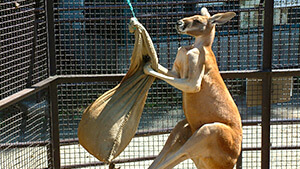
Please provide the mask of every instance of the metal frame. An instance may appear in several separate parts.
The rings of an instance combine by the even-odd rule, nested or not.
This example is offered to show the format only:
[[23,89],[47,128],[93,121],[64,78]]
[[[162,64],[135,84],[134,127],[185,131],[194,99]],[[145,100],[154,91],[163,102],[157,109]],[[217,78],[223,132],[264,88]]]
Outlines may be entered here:
[[[78,139],[59,140],[58,115],[57,90],[57,84],[68,83],[93,82],[114,81],[120,81],[124,76],[124,74],[118,74],[116,75],[60,75],[51,77],[35,85],[31,88],[25,89],[0,101],[0,110],[12,105],[17,102],[46,88],[47,88],[50,93],[51,121],[51,127],[50,156],[52,164],[49,164],[49,168],[76,168],[83,167],[105,165],[101,162],[66,166],[60,166],[60,162],[59,145],[67,145],[78,144]],[[270,135],[270,125],[297,123],[300,123],[300,119],[292,119],[270,120],[270,106],[272,105],[264,100],[262,103],[264,114],[265,114],[261,120],[254,121],[242,120],[243,126],[253,126],[262,125],[262,129],[263,133],[262,138],[262,147],[255,147],[243,148],[242,151],[262,150],[262,168],[265,169],[269,168],[270,154],[271,147],[270,146]],[[300,76],[300,70],[292,70],[285,69],[278,71],[271,71],[267,72],[263,71],[249,71],[227,72],[221,72],[221,74],[224,79],[229,78],[262,78],[263,80],[268,78],[279,76],[288,76],[292,75],[296,76]],[[43,146],[50,143],[46,141],[44,142],[15,143],[0,144],[0,149],[9,147],[13,148],[17,148],[25,147],[29,145]],[[146,132],[140,132],[136,133],[135,137],[140,137],[153,135],[166,134],[170,133],[172,129],[163,129],[159,130]],[[136,162],[136,161],[151,160],[155,158],[155,155],[150,157],[118,160],[114,161],[114,163]],[[291,147],[272,147],[272,150],[277,150],[300,149],[300,146],[295,146]],[[241,168],[242,164],[242,159],[240,158],[237,164],[237,168]],[[263,94],[267,95],[271,92],[268,90],[264,90]],[[263,99],[266,99],[271,96],[264,96]]]
[[[58,75],[52,76],[34,85],[29,88],[24,89],[10,96],[0,100],[0,110],[10,106],[19,101],[44,89],[47,88],[55,83],[56,85],[64,83],[71,83],[92,82],[115,81],[121,81],[125,74],[102,75],[96,74],[87,74],[85,75]],[[300,69],[279,69],[281,70],[260,71],[256,70],[252,71],[220,71],[221,75],[224,79],[231,78],[260,78],[262,79],[266,77],[266,74],[270,74],[272,77],[293,76],[300,76]]]
[[273,35],[272,37],[273,31],[273,18],[274,4],[274,0],[269,0],[265,1],[265,9],[264,18],[265,16],[264,24],[264,28],[263,51],[263,71],[266,72],[265,76],[262,81],[262,88],[264,89],[262,92],[262,122],[263,120],[262,127],[262,148],[261,155],[262,159],[261,161],[261,165],[263,169],[270,168],[270,127],[271,105],[271,89],[272,73],[271,75],[272,69],[272,47]]
[[[34,85],[27,85],[27,88],[10,96],[0,100],[0,110],[6,108],[31,95],[33,95],[46,88],[50,94],[49,98],[50,102],[50,112],[51,136],[49,150],[49,154],[50,162],[48,168],[73,168],[103,165],[105,164],[100,162],[95,163],[76,165],[64,166],[60,166],[60,154],[59,149],[60,145],[78,144],[78,139],[66,140],[59,140],[58,106],[57,97],[57,85],[64,83],[96,82],[111,81],[120,81],[124,76],[124,74],[104,75],[56,75],[55,43],[54,34],[54,25],[55,21],[53,15],[53,10],[68,10],[61,8],[53,9],[53,1],[46,1],[48,41],[48,45],[49,71],[50,77]],[[262,100],[262,121],[244,121],[242,122],[244,126],[262,125],[262,147],[257,147],[243,148],[242,151],[261,150],[261,165],[263,169],[267,169],[270,168],[270,152],[271,148],[270,143],[270,125],[296,123],[300,123],[299,119],[289,120],[270,120],[271,102],[271,81],[272,77],[285,76],[300,76],[300,69],[288,69],[272,70],[272,44],[274,0],[267,0],[265,3],[264,21],[263,52],[263,69],[260,71],[229,71],[221,72],[222,78],[261,78],[263,87]],[[0,149],[11,147],[12,148],[18,148],[30,145],[44,146],[49,144],[49,140],[44,142],[14,143],[0,144]],[[170,133],[171,129],[163,129],[161,130],[146,132],[138,132],[135,137],[140,137],[152,135],[165,134]],[[119,160],[113,161],[116,163],[135,162],[136,161],[151,160],[155,158],[155,156],[149,157]],[[300,149],[300,145],[293,147],[272,147],[272,150]],[[96,7],[94,8],[127,8],[127,6],[115,6],[106,5],[106,6]],[[238,159],[237,168],[242,168],[242,158]],[[196,3],[194,2],[188,1],[191,3]],[[29,78],[29,84],[31,79]]]

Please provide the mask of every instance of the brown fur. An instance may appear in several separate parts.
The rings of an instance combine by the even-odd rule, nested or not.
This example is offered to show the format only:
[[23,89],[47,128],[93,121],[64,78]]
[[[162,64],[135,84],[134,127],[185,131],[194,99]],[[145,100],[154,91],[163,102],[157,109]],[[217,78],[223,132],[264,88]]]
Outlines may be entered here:
[[159,65],[159,72],[155,72],[148,63],[144,68],[145,73],[161,79],[183,91],[183,109],[187,120],[180,121],[170,135],[162,151],[150,167],[164,169],[173,167],[182,161],[191,158],[194,162],[197,168],[214,169],[229,169],[234,167],[241,150],[242,132],[241,119],[237,107],[232,98],[219,72],[215,56],[211,48],[215,34],[215,24],[226,22],[236,15],[232,12],[222,13],[210,16],[206,8],[203,8],[200,15],[184,18],[178,22],[177,29],[179,33],[191,35],[195,38],[195,43],[190,46],[181,47],[178,51],[172,70],[170,71]]

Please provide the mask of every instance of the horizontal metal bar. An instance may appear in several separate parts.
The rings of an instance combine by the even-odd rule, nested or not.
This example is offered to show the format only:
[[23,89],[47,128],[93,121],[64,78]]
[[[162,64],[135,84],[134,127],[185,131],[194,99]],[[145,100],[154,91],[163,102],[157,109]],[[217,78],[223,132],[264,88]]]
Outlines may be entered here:
[[[57,80],[58,80],[58,84],[63,83],[74,83],[91,82],[112,81],[119,81],[126,75],[124,74],[100,74],[102,75],[94,74],[88,74],[84,75],[60,75],[56,76]],[[224,78],[261,78],[265,77],[265,74],[270,72],[266,72],[258,70],[239,70],[235,71],[220,71],[221,76]],[[300,76],[300,69],[276,69],[271,72],[273,76],[277,76],[276,77],[280,76],[284,77],[285,76]]]
[[[125,159],[113,160],[112,163],[117,164],[133,162],[144,161],[150,160],[154,160],[157,156],[149,156],[147,157],[133,158]],[[94,162],[92,163],[81,164],[71,165],[61,166],[61,168],[66,169],[76,168],[80,168],[93,166],[97,166],[108,165],[102,162]],[[300,149],[300,147],[292,146],[294,147],[272,147],[271,150],[289,150]],[[256,147],[252,148],[242,148],[242,151],[261,151],[261,148],[259,147]]]
[[27,88],[20,91],[1,100],[0,101],[0,110],[5,108],[18,102],[24,99],[29,96],[34,94],[49,86],[52,82],[56,81],[57,77],[50,77],[34,85],[30,88]]
[[[31,142],[13,143],[0,143],[0,149],[11,148],[23,148],[31,146],[44,146],[50,144],[50,141],[34,141],[36,142]],[[170,133],[172,130],[172,128],[167,128],[165,129],[149,131],[137,132],[135,135],[135,137],[142,137],[155,135],[166,134]],[[61,140],[60,143],[61,146],[67,145],[78,144],[78,139],[63,139],[65,140]]]
[[[124,74],[106,74],[102,75],[94,74],[86,74],[84,75],[63,75],[51,76],[48,78],[32,86],[32,88],[27,88],[20,91],[16,93],[1,100],[0,101],[0,110],[5,108],[31,95],[36,93],[45,88],[49,86],[51,83],[56,82],[59,84],[64,83],[78,83],[91,82],[114,81],[121,81],[121,79],[126,75]],[[258,70],[239,70],[237,71],[220,71],[221,75],[224,79],[229,78],[263,78],[266,73],[270,73],[270,72],[265,72]],[[297,69],[276,69],[271,71],[273,77],[277,77],[294,76],[300,76],[300,68],[295,68]]]
[[15,103],[16,103],[21,100],[35,93],[35,89],[29,88],[25,88],[27,89],[24,89],[16,93],[1,100],[0,101],[0,110],[5,108]]
[[272,69],[272,74],[273,78],[274,76],[278,77],[289,76],[300,76],[300,69],[298,68],[293,68],[289,69]]
[[[271,125],[275,125],[288,124],[300,123],[300,119],[271,119],[270,121]],[[260,120],[242,120],[242,125],[245,126],[254,126],[261,125],[262,121]]]
[[44,80],[41,80],[43,81],[37,83],[33,85],[32,84],[32,88],[40,89],[41,90],[47,87],[49,87],[49,86],[51,83],[56,81],[58,77],[56,76],[52,76]]
[[[34,141],[32,142],[27,142],[9,143],[1,143],[0,145],[0,149],[4,149],[21,148],[32,147],[36,147],[45,146],[50,144],[50,141]],[[172,129],[162,129],[165,130],[164,132],[160,131],[158,131],[154,133],[148,132],[144,132],[148,134],[142,135],[138,133],[134,136],[136,137],[139,137],[157,135],[164,134],[168,134],[170,133]],[[60,146],[62,146],[78,144],[78,139],[67,139],[60,141]],[[272,150],[285,150],[296,149],[300,149],[300,146],[286,146],[284,147],[271,147]],[[261,148],[259,147],[247,147],[242,149],[244,150],[242,151],[250,151],[257,150],[261,150]],[[167,131],[168,130],[170,131]]]
[[[51,142],[47,141],[35,141],[37,142],[33,142],[13,143],[1,143],[0,145],[0,149],[11,148],[23,148],[31,146],[44,146],[49,144]],[[135,137],[143,137],[157,135],[165,134],[169,134],[172,130],[174,128],[166,128],[164,129],[154,130],[138,132],[135,135]],[[277,125],[281,124],[282,125],[291,124],[300,123],[300,119],[271,119],[271,125]],[[245,126],[253,126],[260,125],[262,122],[259,120],[242,120],[242,125]],[[61,140],[60,143],[61,146],[78,144],[78,139],[63,139],[65,140]],[[245,148],[247,151],[247,149],[252,150],[256,150],[256,148]],[[275,147],[271,149],[279,149]]]
[[274,69],[270,72],[266,71],[254,70],[247,70],[229,71],[220,71],[221,76],[224,78],[261,78],[265,77],[265,74],[268,73],[272,73],[273,78],[274,77],[278,77],[295,76],[300,76],[300,69],[298,68],[294,68],[296,69]]
[[[89,74],[85,75],[61,75],[57,76],[58,82],[59,83],[67,83],[86,82],[90,82],[109,81],[119,81],[126,75],[124,74],[103,74],[105,75]],[[227,78],[261,78],[265,77],[265,74],[271,72],[266,72],[258,70],[238,70],[236,71],[220,71],[221,76],[226,79]],[[284,77],[285,76],[300,76],[300,69],[278,69],[272,71],[272,76],[276,76],[276,77],[280,76]]]
[[25,142],[9,143],[1,143],[0,146],[0,150],[3,149],[21,148],[32,147],[36,147],[45,146],[50,144],[50,141],[33,141],[31,142]]
[[[132,162],[145,161],[149,160],[153,160],[158,156],[149,156],[147,157],[132,158],[124,159],[113,160],[112,163],[117,164]],[[92,162],[94,163],[79,164],[71,165],[61,166],[62,169],[67,169],[80,168],[93,166],[97,166],[108,165],[102,162]]]
[[20,91],[16,93],[1,100],[0,101],[0,110],[10,106],[27,97],[34,94],[47,87],[53,83],[59,83],[57,84],[64,83],[74,83],[93,82],[114,81],[119,81],[123,78],[125,74],[111,74],[109,75],[69,75],[51,76],[48,78],[38,83],[33,85],[31,88],[27,88]]
[[267,72],[263,72],[259,70],[239,70],[237,71],[220,71],[221,76],[225,79],[228,78],[263,78],[265,73]]
[[273,150],[291,150],[300,149],[300,146],[290,146],[276,147],[272,147],[271,145],[270,149]]
[[[272,147],[271,145],[270,149],[273,150],[293,150],[300,149],[300,146],[288,146],[276,147]],[[261,147],[248,147],[246,148],[242,148],[242,151],[261,151]]]

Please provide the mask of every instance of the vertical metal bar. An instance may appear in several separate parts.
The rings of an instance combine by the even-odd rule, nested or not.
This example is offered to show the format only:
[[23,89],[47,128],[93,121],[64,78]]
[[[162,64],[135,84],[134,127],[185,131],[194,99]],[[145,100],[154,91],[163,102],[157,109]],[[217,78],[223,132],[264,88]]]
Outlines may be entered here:
[[49,88],[50,102],[50,138],[50,154],[52,166],[48,168],[60,169],[60,156],[59,130],[58,108],[57,95],[57,82],[53,82],[50,86]]
[[257,68],[260,69],[261,69],[262,63],[262,31],[261,33],[263,22],[263,2],[260,1],[258,8],[258,39],[257,43],[258,47],[257,60]]
[[[34,60],[36,57],[36,49],[37,37],[37,33],[38,25],[37,20],[38,16],[38,12],[36,10],[32,12],[34,13],[33,17],[33,34],[32,45],[32,49],[30,58],[30,62],[28,76],[26,83],[26,87],[29,88],[31,87],[33,78],[33,74]],[[37,0],[35,4],[35,10],[38,6],[37,5]]]
[[[244,61],[242,61],[240,56],[242,56],[240,52],[241,50],[241,45],[242,47],[241,42],[241,33],[240,35],[241,28],[240,30],[241,26],[240,27],[241,23],[240,19],[237,19],[237,24],[238,22],[237,28],[233,28],[233,29],[237,29],[237,69],[239,70],[243,69],[242,68],[243,63],[240,63]],[[241,14],[241,12],[239,12],[238,15],[242,15]],[[240,17],[242,16],[238,16]]]
[[236,164],[236,169],[242,169],[242,155],[243,151],[242,150]]
[[50,71],[49,73],[51,77],[52,76],[56,75],[56,65],[55,48],[55,42],[54,25],[54,16],[53,5],[53,1],[51,0],[45,0],[46,11],[47,29],[47,42],[48,56]]
[[[294,11],[291,9],[290,9],[292,14],[292,12],[296,12],[294,14],[295,18],[295,21],[297,17],[295,17],[300,15],[300,13],[298,13],[298,10],[294,10]],[[295,47],[298,48],[298,52],[297,52],[299,56],[300,52],[300,43],[298,43],[298,46],[296,44]],[[298,65],[300,65],[300,57],[296,57],[298,58]],[[300,33],[300,29],[297,30],[299,31],[294,33],[297,34],[299,35]],[[300,41],[300,37],[298,35],[298,42]],[[293,41],[296,42],[296,41],[297,40]],[[288,14],[290,14],[289,12]]]
[[[292,43],[293,41],[296,42],[292,39],[294,35],[292,32],[292,26],[289,26],[288,29],[289,29],[288,38],[288,53],[287,57],[288,55],[288,60],[287,64],[289,65],[293,63],[293,61],[291,61],[291,58],[295,57],[293,56],[295,53],[290,51],[294,50],[292,48]],[[291,23],[292,23],[292,17],[288,17],[288,21],[286,22]],[[282,8],[279,10],[281,10],[280,13],[282,16]],[[280,42],[279,44],[281,44]]]
[[265,3],[264,24],[264,28],[263,51],[263,71],[267,73],[265,73],[265,78],[263,78],[262,83],[262,89],[263,87],[262,94],[262,149],[261,156],[262,158],[261,163],[262,169],[269,169],[270,167],[270,122],[271,100],[271,85],[272,73],[271,75],[272,67],[272,52],[273,30],[273,22],[274,0],[266,0]]
[[271,71],[272,57],[272,49],[273,31],[273,14],[274,8],[273,3],[274,5],[274,0],[266,0],[265,4],[264,23],[264,33],[263,54],[263,70]]
[[262,149],[261,156],[262,158],[261,163],[262,169],[269,169],[270,165],[270,121],[271,101],[271,74],[269,73],[267,73],[263,79],[262,82],[262,86],[263,90],[262,95]]
[[233,65],[230,65],[231,61],[231,56],[230,58],[231,54],[230,50],[231,46],[230,37],[231,35],[230,34],[229,27],[230,23],[228,23],[227,26],[228,26],[227,29],[227,39],[228,37],[227,44],[227,57],[228,55],[227,60],[227,69],[225,70],[230,70],[230,67]]
[[[58,113],[57,92],[57,83],[52,83],[49,88],[50,111],[50,147],[49,145],[50,151],[49,155],[50,157],[48,167],[49,168],[59,169],[60,167],[60,161],[59,142]],[[49,66],[49,75],[52,76],[56,75],[56,67],[55,46],[54,24],[54,20],[53,1],[47,0],[45,0],[46,13],[47,29],[47,50]]]

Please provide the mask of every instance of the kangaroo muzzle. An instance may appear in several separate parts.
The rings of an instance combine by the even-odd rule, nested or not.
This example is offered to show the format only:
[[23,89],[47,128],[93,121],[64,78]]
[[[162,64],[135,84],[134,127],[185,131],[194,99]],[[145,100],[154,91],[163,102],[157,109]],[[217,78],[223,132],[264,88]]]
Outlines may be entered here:
[[175,27],[178,33],[182,33],[184,30],[186,26],[185,25],[183,21],[182,20],[178,20],[180,21],[177,21],[177,23]]

